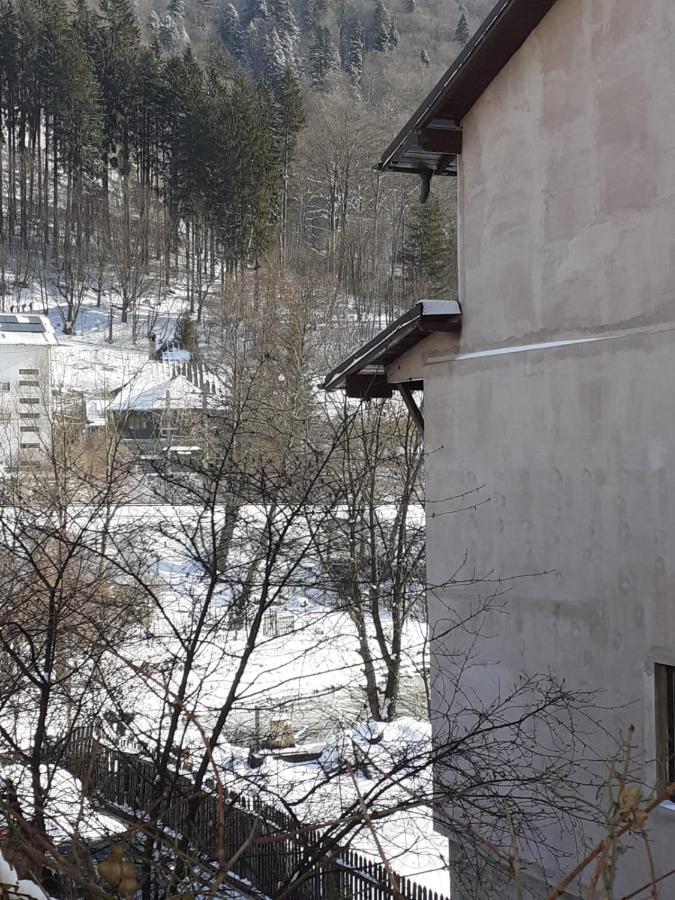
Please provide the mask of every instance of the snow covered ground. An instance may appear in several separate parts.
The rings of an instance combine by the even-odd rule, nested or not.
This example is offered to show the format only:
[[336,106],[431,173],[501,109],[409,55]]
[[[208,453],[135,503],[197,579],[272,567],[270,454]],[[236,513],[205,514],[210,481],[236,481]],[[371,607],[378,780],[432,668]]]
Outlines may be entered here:
[[[429,725],[423,721],[425,702],[423,675],[426,662],[426,630],[424,624],[411,619],[405,629],[402,660],[403,718],[382,727],[359,724],[367,720],[356,626],[350,614],[330,607],[316,571],[309,565],[300,581],[280,591],[273,601],[277,619],[265,626],[263,638],[249,661],[227,726],[218,761],[233,786],[251,785],[253,779],[244,745],[267,732],[274,719],[288,720],[297,742],[320,741],[325,751],[315,763],[293,763],[267,755],[255,773],[256,789],[268,800],[282,801],[308,822],[334,817],[358,799],[352,776],[334,773],[341,759],[353,761],[359,792],[366,795],[393,765],[405,767],[406,759],[429,752]],[[114,513],[118,537],[128,534],[151,550],[153,580],[161,601],[161,613],[131,637],[123,652],[157,676],[149,680],[127,670],[120,682],[125,706],[135,716],[132,729],[138,745],[150,746],[157,736],[168,689],[172,691],[171,661],[180,656],[183,640],[194,626],[193,613],[205,587],[203,574],[190,554],[190,542],[208,539],[199,529],[211,527],[193,507],[123,506]],[[59,342],[53,356],[53,384],[57,394],[82,397],[100,418],[105,398],[131,382],[143,385],[165,367],[151,360],[146,335],[150,320],[158,342],[171,338],[185,303],[185,292],[179,286],[159,303],[141,305],[134,343],[132,324],[122,325],[114,308],[113,343],[109,345],[109,295],[98,309],[93,291],[88,291],[73,335],[64,335],[64,317],[56,291],[49,291],[47,303]],[[212,723],[227,693],[246,647],[247,633],[232,626],[223,613],[231,599],[231,589],[224,585],[216,595],[207,639],[200,644],[188,687],[188,707],[207,728]],[[383,851],[397,872],[410,875],[432,889],[449,894],[446,840],[433,833],[431,811],[422,805],[379,821],[375,827]],[[49,822],[55,842],[77,832],[84,838],[123,829],[119,822],[96,812],[82,796],[80,783],[62,770],[44,770],[50,786]],[[411,795],[428,793],[429,772],[409,775],[387,792],[381,802],[389,809],[410,803]],[[26,815],[31,813],[26,770],[14,764],[0,768],[0,778],[14,781]],[[236,540],[245,564],[249,535],[262,511],[252,506],[241,510]],[[373,834],[364,826],[353,842],[353,849],[380,859]],[[23,290],[19,301],[39,313],[43,300],[37,286]],[[186,743],[197,749],[201,740],[196,732],[187,736]],[[353,747],[360,747],[359,759],[370,764],[357,766]],[[373,641],[375,627],[367,620],[368,637]],[[375,659],[377,672],[382,676],[382,661]]]
[[[367,723],[333,733],[326,742],[324,751],[316,762],[292,763],[269,752],[263,755],[264,762],[255,773],[255,784],[260,794],[267,802],[280,801],[303,821],[320,824],[344,815],[344,811],[358,805],[359,794],[368,801],[372,813],[388,811],[392,814],[371,823],[378,840],[368,826],[361,826],[351,843],[352,849],[381,862],[380,850],[397,874],[409,876],[431,889],[449,896],[448,841],[433,831],[432,810],[416,799],[431,796],[430,771],[424,765],[431,751],[430,723],[403,716],[389,724]],[[245,756],[233,748],[225,748],[218,756],[228,785],[236,789],[253,781]],[[396,783],[379,793],[390,772],[396,773]],[[371,791],[378,793],[378,801],[370,803]],[[346,762],[352,772],[343,772]]]
[[[85,843],[120,834],[126,830],[125,826],[116,819],[97,811],[83,794],[81,782],[63,768],[43,765],[41,769],[41,784],[45,788],[48,799],[45,811],[47,835],[55,846],[70,842],[74,837]],[[34,812],[31,773],[28,768],[17,763],[0,764],[0,783],[5,792],[11,787],[15,793],[22,817],[29,822]],[[0,828],[6,827],[6,820],[0,812]]]
[[47,895],[36,883],[29,879],[20,879],[15,868],[6,861],[0,850],[0,883],[5,889],[7,895],[11,897],[24,898],[34,898],[34,900],[48,900]]

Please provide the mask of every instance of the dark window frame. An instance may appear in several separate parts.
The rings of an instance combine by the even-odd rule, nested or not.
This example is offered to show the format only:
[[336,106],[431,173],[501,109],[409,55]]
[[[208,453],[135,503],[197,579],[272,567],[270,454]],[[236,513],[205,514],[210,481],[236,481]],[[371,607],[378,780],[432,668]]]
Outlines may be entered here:
[[659,787],[663,789],[666,785],[675,783],[675,666],[656,664],[654,673],[655,681],[656,737],[656,749],[657,771]]

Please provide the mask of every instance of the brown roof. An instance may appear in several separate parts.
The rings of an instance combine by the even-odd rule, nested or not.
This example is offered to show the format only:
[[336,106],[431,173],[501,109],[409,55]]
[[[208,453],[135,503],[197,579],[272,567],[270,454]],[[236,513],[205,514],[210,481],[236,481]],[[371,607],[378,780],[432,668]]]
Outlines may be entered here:
[[326,376],[323,386],[326,391],[346,390],[347,396],[367,398],[392,396],[394,386],[387,382],[385,370],[387,366],[430,334],[455,331],[461,327],[462,311],[459,302],[455,300],[422,300],[344,360]]
[[554,4],[557,0],[499,0],[482,25],[384,153],[378,166],[380,170],[449,175],[456,175],[456,156],[461,153],[461,122],[469,110]]

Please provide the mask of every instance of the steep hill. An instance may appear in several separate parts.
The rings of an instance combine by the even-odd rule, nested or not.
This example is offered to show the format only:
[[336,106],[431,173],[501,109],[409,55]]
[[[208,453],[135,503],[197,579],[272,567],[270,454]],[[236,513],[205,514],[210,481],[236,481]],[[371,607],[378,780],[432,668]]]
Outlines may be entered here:
[[204,52],[224,46],[235,60],[255,77],[279,88],[286,68],[291,66],[308,89],[325,90],[342,77],[347,79],[356,93],[394,94],[401,99],[425,89],[444,70],[492,6],[491,0],[314,0],[138,0],[138,15],[166,52],[176,51],[189,40]]

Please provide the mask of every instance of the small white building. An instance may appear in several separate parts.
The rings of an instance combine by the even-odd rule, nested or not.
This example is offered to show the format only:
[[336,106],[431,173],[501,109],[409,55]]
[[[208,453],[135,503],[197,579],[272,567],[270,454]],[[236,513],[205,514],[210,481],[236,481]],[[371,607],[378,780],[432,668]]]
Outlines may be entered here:
[[51,431],[51,352],[56,343],[54,331],[48,320],[40,315],[0,314],[0,469],[12,469],[24,463],[39,463],[46,453]]

